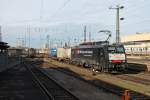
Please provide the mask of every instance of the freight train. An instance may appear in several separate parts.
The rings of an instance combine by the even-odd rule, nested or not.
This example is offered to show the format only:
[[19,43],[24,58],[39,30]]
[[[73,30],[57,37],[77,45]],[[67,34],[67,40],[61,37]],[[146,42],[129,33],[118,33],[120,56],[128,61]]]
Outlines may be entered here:
[[59,61],[67,61],[71,59],[71,48],[53,48],[51,49],[50,50],[50,56],[53,58],[58,60]]
[[57,57],[57,48],[51,48],[50,51],[50,57],[54,58]]
[[92,68],[93,73],[94,72],[98,71],[109,72],[116,71],[125,70],[125,69],[127,65],[127,61],[124,47],[122,46],[124,45],[110,45],[106,43],[99,42],[99,44],[89,45],[90,44],[84,45],[80,45],[76,47],[72,48],[71,55],[71,59],[74,63],[78,63],[79,65],[83,65],[84,67],[88,67]]
[[28,51],[28,57],[32,58],[36,57],[36,49],[32,48],[29,48]]
[[10,56],[17,57],[21,56],[19,57],[27,57],[34,58],[36,55],[36,49],[32,48],[27,48],[19,47],[21,48],[17,47],[19,48],[15,47],[12,47],[8,48],[8,55]]
[[[68,56],[70,63],[71,63],[85,67],[90,67],[92,69],[93,73],[98,72],[96,71],[103,72],[107,72],[118,71],[125,70],[125,69],[127,65],[127,60],[124,47],[123,45],[119,45],[113,44],[115,45],[108,45],[110,44],[106,41],[98,41],[100,42],[95,42],[83,43],[78,46],[72,47],[71,49],[70,56]],[[54,53],[56,54],[55,56],[59,58],[57,54],[59,49],[56,49],[57,52]],[[64,54],[64,52],[60,53],[63,54]],[[59,51],[60,52],[64,50]]]

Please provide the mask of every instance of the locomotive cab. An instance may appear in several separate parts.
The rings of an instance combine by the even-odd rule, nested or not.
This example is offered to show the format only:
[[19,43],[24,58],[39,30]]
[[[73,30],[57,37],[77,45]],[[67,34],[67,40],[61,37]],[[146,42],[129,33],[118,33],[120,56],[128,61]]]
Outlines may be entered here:
[[98,66],[94,66],[93,69],[94,67],[93,71],[94,70],[105,72],[120,71],[125,70],[126,66],[127,66],[127,62],[126,57],[125,50],[123,45],[104,45],[106,46],[99,47],[99,51],[98,60],[99,58],[98,62]]
[[118,70],[116,71],[124,70],[126,68],[127,62],[126,57],[125,50],[123,46],[124,45],[111,45],[113,46],[109,46],[107,47],[107,51],[108,57],[107,55],[108,59],[108,70],[111,70],[109,71],[114,70]]

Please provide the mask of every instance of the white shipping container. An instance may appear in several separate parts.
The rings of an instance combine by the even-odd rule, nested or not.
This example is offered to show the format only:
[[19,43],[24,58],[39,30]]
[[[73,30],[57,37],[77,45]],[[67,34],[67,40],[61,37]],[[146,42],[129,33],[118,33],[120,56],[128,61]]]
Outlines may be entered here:
[[57,58],[60,59],[71,58],[71,48],[57,48]]
[[66,48],[65,51],[65,57],[71,59],[71,48]]
[[57,58],[64,58],[64,48],[57,48]]

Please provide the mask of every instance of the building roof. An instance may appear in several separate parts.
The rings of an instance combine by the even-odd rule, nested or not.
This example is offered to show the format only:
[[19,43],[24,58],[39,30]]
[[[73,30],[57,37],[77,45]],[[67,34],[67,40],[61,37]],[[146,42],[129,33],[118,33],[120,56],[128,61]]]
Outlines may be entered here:
[[7,45],[9,43],[1,42],[0,43],[0,49],[6,49],[10,47]]
[[122,43],[133,42],[150,42],[150,33],[140,33],[142,34],[137,34],[126,36],[121,37],[121,41]]
[[78,45],[104,45],[109,44],[109,41],[95,41],[93,42],[84,42]]

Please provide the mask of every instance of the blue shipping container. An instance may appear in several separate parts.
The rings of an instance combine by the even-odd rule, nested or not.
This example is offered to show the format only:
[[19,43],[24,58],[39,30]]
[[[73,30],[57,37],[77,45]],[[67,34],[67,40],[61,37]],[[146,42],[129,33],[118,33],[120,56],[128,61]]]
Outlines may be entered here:
[[53,57],[57,57],[57,49],[56,48],[52,48],[51,50],[50,48],[50,56]]

